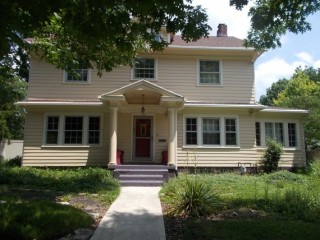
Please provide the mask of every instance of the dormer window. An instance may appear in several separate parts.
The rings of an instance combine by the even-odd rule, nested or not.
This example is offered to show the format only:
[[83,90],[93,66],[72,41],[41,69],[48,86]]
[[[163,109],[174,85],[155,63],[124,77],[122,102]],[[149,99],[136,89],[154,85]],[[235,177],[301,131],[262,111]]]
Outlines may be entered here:
[[201,85],[221,85],[220,66],[220,61],[216,60],[199,60],[198,69],[198,84]]
[[152,80],[156,80],[156,63],[155,59],[147,58],[138,58],[137,60],[136,58],[135,64],[133,70],[133,79],[141,79]]

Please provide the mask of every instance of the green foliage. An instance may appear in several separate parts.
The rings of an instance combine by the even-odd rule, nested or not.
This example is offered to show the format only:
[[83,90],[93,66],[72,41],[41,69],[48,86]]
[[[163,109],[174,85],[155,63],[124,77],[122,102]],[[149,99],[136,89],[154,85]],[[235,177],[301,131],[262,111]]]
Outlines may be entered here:
[[195,175],[191,177],[184,177],[176,184],[166,187],[163,191],[163,196],[168,202],[170,206],[170,213],[174,215],[184,215],[198,217],[207,215],[211,213],[216,208],[222,204],[218,199],[212,187],[208,184],[203,181],[196,175]]
[[[102,70],[108,71],[117,66],[130,64],[140,49],[163,50],[166,45],[165,41],[157,41],[156,36],[164,25],[170,33],[181,32],[184,40],[193,41],[207,35],[211,28],[207,23],[208,17],[203,8],[191,5],[191,1],[176,0],[168,1],[121,1],[117,0],[101,1],[94,0],[90,1],[77,0],[71,1],[35,1],[26,3],[22,1],[13,0],[1,2],[0,9],[5,9],[0,16],[1,27],[0,34],[0,58],[7,53],[10,45],[9,40],[31,51],[33,46],[47,61],[61,68],[78,65],[77,60],[87,63],[89,67],[96,67],[101,75]],[[32,47],[22,39],[28,37],[34,38]]]
[[72,207],[49,202],[30,201],[21,203],[8,202],[0,205],[0,234],[3,239],[35,239],[44,240],[57,239],[66,235],[78,228],[90,228],[93,223],[92,217],[80,210]]
[[17,156],[13,158],[8,160],[8,161],[5,162],[6,165],[10,167],[21,167],[22,161],[22,156]]
[[64,169],[52,169],[46,168],[46,169],[27,167],[9,167],[5,165],[0,165],[0,184],[4,184],[24,186],[33,186],[39,188],[49,189],[57,191],[61,191],[69,194],[74,193],[86,192],[89,193],[100,193],[104,202],[111,203],[116,198],[119,193],[119,184],[116,179],[114,179],[110,171],[100,168],[86,168]]
[[265,177],[267,181],[281,181],[292,182],[300,183],[304,181],[304,180],[303,176],[285,170],[283,171],[279,171],[275,172],[265,175]]
[[266,144],[266,149],[263,158],[263,167],[264,172],[269,173],[270,173],[277,170],[280,159],[283,152],[283,148],[282,144],[272,139],[267,139]]
[[[259,50],[274,48],[281,46],[281,37],[288,31],[296,34],[305,32],[311,30],[311,24],[306,20],[308,16],[320,10],[320,2],[317,0],[290,0],[286,1],[270,0],[256,0],[252,2],[255,4],[249,9],[249,15],[251,18],[251,28],[248,34],[245,42],[246,46],[251,46]],[[246,0],[233,0],[230,2],[235,2],[237,7],[241,9],[245,5],[249,2]]]
[[293,76],[288,83],[286,87],[282,92],[278,94],[278,98],[274,102],[276,106],[303,109],[309,110],[309,115],[304,118],[304,125],[305,135],[307,146],[312,146],[312,141],[320,141],[320,100],[319,102],[320,94],[320,80],[319,82],[320,69],[316,70],[312,68],[307,68],[303,70],[300,68],[298,68]]
[[310,175],[320,180],[320,159],[319,159],[317,160],[316,160],[311,163],[310,164],[308,167],[308,168]]
[[28,67],[27,60],[22,52],[21,48],[19,48],[12,46],[11,50],[9,55],[3,58],[0,57],[0,116],[0,141],[5,138],[8,139],[22,139],[23,135],[24,114],[23,110],[19,107],[14,105],[15,102],[19,101],[24,99],[26,95],[26,90],[27,86],[26,81],[28,77],[27,73],[28,71]]
[[283,91],[286,87],[289,81],[290,80],[285,79],[281,79],[274,83],[272,83],[271,87],[266,90],[266,95],[262,95],[260,98],[259,103],[264,105],[271,106],[275,106],[274,101],[277,100],[279,93]]

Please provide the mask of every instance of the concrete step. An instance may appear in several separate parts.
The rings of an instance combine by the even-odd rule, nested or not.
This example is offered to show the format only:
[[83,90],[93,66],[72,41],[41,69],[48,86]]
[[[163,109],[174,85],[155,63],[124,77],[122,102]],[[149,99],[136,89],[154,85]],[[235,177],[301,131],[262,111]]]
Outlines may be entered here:
[[161,169],[168,170],[168,166],[164,165],[118,165],[114,168],[117,169]]
[[150,186],[162,186],[163,182],[164,181],[156,180],[149,181],[143,180],[121,180],[119,181],[121,186],[147,186],[145,187]]
[[161,174],[146,175],[144,174],[129,174],[131,175],[121,173],[119,176],[119,180],[149,180],[158,180],[163,181],[163,175]]

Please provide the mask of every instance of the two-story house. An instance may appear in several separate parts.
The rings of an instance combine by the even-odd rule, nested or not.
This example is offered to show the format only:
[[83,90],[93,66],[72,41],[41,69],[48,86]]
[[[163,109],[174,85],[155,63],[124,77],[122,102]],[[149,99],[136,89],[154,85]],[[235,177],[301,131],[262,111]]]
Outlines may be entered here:
[[160,35],[171,44],[162,52],[153,52],[140,55],[133,68],[126,66],[120,67],[99,77],[95,69],[78,69],[76,77],[45,62],[31,55],[30,79],[27,100],[18,103],[26,108],[26,116],[23,161],[23,166],[113,166],[117,164],[117,150],[124,151],[123,164],[132,163],[162,163],[163,158],[167,158],[167,165],[177,167],[182,167],[196,163],[198,167],[235,168],[241,163],[254,165],[261,161],[267,137],[273,137],[282,143],[285,150],[279,165],[283,167],[306,166],[302,119],[308,111],[300,110],[272,108],[255,103],[254,61],[261,55],[255,49],[243,47],[243,41],[234,37],[228,37],[226,25],[220,23],[217,35],[194,42],[186,43],[178,36],[173,36],[163,30]]

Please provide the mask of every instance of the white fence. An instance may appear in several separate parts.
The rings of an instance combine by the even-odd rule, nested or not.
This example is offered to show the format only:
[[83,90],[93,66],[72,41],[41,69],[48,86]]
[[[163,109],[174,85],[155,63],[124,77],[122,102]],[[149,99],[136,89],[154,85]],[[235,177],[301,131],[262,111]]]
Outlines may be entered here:
[[23,140],[12,140],[9,142],[8,140],[4,140],[0,142],[0,156],[1,156],[6,160],[12,159],[13,158],[17,156],[22,156],[23,150]]

